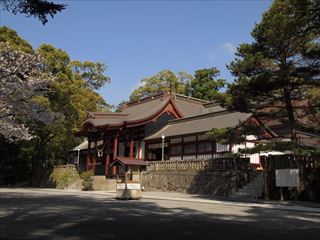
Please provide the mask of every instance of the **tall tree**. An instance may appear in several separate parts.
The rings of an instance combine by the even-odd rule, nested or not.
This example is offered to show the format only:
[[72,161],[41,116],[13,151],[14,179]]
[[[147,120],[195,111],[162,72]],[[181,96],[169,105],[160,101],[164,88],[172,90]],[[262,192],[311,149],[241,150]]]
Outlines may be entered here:
[[[2,105],[3,98],[8,104],[18,100],[23,102],[15,109],[19,109],[19,124],[23,122],[23,125],[33,137],[28,141],[20,141],[16,143],[9,143],[3,140],[3,136],[7,133],[0,133],[0,149],[7,149],[7,155],[0,158],[0,165],[1,171],[7,165],[12,163],[12,158],[19,167],[21,162],[28,162],[27,166],[31,165],[32,174],[35,175],[37,167],[45,165],[52,165],[65,162],[68,158],[67,154],[67,150],[79,143],[80,139],[73,136],[73,132],[77,130],[85,119],[88,111],[99,111],[102,109],[106,111],[108,107],[104,100],[96,91],[101,86],[110,81],[109,77],[105,76],[106,65],[102,63],[97,63],[87,62],[83,63],[76,61],[77,66],[81,67],[86,66],[83,70],[75,70],[74,65],[67,53],[48,44],[44,44],[34,51],[30,45],[24,40],[19,37],[13,30],[0,28],[0,37],[0,43],[12,46],[9,50],[4,50],[0,47],[0,52],[6,52],[12,58],[3,58],[10,60],[0,61],[0,70],[1,74],[12,70],[18,76],[1,83],[0,89],[1,93],[0,97]],[[34,91],[31,84],[24,86],[20,79],[24,79],[30,75],[32,79],[40,79],[36,71],[31,72],[34,57],[36,61],[35,65],[41,74],[40,77],[49,76],[54,79],[45,85],[47,91],[42,91],[42,88],[35,88],[37,94],[33,95]],[[44,120],[50,117],[49,121],[43,121],[41,118],[29,117],[35,115],[35,111],[30,111],[32,106],[37,106],[36,110],[43,110],[39,112]],[[12,95],[8,86],[14,84],[17,95]],[[9,128],[5,129],[12,134],[14,132]],[[26,91],[26,97],[20,93]],[[8,100],[4,98],[8,94]],[[15,55],[18,51],[20,55]],[[5,121],[2,117],[0,121]],[[27,57],[18,57],[21,55]],[[7,108],[11,111],[13,108]],[[41,62],[37,63],[40,58]],[[1,124],[0,128],[5,125]],[[14,98],[11,96],[19,96]]]
[[44,0],[0,0],[0,6],[5,10],[12,12],[14,15],[19,14],[24,14],[28,17],[32,16],[37,18],[43,23],[41,24],[46,24],[48,20],[48,16],[54,17],[54,15],[61,11],[65,9],[66,5],[62,4],[57,4],[53,2],[49,2]]
[[229,91],[233,97],[233,104],[235,108],[242,110],[251,110],[264,103],[283,103],[285,114],[288,120],[292,135],[292,139],[294,139],[294,128],[297,122],[294,113],[294,100],[306,98],[307,89],[310,87],[319,87],[320,65],[320,48],[319,39],[320,35],[319,12],[319,0],[275,0],[268,11],[264,13],[262,20],[252,31],[253,43],[240,45],[236,54],[237,58],[229,65],[229,69],[237,78],[234,84],[230,84]]
[[176,74],[169,70],[163,70],[153,76],[145,78],[141,80],[141,86],[134,90],[130,96],[130,100],[136,100],[141,98],[150,96],[158,93],[162,91],[169,91],[171,92],[184,94],[185,92],[185,87],[184,82],[188,80],[187,79],[191,77],[191,76],[183,72],[180,72]]
[[225,86],[225,80],[223,79],[218,79],[217,76],[218,78],[220,71],[216,68],[214,67],[206,69],[202,69],[195,71],[194,77],[187,82],[186,83],[186,95],[210,101],[216,100],[219,94],[220,96],[219,90]]
[[82,62],[77,61],[73,61],[72,63],[71,61],[71,67],[73,71],[73,72],[78,74],[85,80],[88,87],[92,89],[97,90],[103,86],[104,86],[106,82],[110,82],[110,78],[104,75],[104,71],[105,71],[107,67],[106,64],[97,62],[97,63],[92,62],[88,61]]
[[33,50],[31,45],[25,40],[19,37],[17,33],[13,30],[5,26],[1,26],[3,27],[0,27],[0,42],[5,43],[12,49],[14,50],[18,50],[28,54],[33,53]]
[[[106,68],[105,64],[89,62],[82,63],[77,61],[77,66],[85,66],[85,72],[81,74],[74,70],[74,65],[67,53],[48,44],[44,44],[39,47],[38,51],[45,60],[44,69],[54,75],[56,79],[50,86],[51,90],[48,95],[39,98],[39,102],[47,106],[55,115],[54,122],[48,126],[44,126],[40,123],[34,122],[30,124],[38,137],[34,139],[34,146],[37,146],[35,152],[38,156],[33,156],[37,159],[43,158],[49,160],[51,151],[55,153],[53,159],[66,159],[67,155],[67,150],[74,146],[80,140],[73,137],[73,132],[77,130],[85,119],[88,111],[97,111],[107,106],[104,100],[95,90],[111,80],[104,74]],[[85,77],[82,75],[87,72],[91,73]]]

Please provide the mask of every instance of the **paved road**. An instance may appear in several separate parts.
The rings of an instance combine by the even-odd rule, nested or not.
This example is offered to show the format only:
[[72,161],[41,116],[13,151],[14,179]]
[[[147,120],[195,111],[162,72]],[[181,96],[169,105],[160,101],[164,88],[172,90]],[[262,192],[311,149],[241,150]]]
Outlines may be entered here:
[[259,208],[213,204],[150,199],[146,199],[138,201],[116,201],[112,196],[94,195],[87,193],[39,191],[30,189],[21,190],[15,189],[1,189],[0,206],[0,239],[47,239],[68,239],[72,240],[81,239],[142,239],[146,240],[167,239],[199,240],[204,239],[260,239],[276,239],[287,240],[300,239],[304,240],[313,239],[318,239],[320,235],[320,215],[318,214]]

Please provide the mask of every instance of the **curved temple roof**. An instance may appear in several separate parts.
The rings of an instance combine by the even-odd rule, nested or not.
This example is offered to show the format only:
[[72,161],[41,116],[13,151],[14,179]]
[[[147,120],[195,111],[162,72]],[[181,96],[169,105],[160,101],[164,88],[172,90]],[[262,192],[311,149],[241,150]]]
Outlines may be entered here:
[[175,120],[169,121],[167,125],[159,131],[148,137],[144,140],[159,139],[163,135],[166,137],[176,136],[189,134],[196,133],[200,133],[209,131],[213,128],[232,128],[236,127],[245,122],[249,120],[253,115],[249,113],[234,112],[224,111],[219,111],[221,112],[216,112],[193,117],[186,118]]
[[[165,110],[168,105],[171,105],[178,118],[182,118],[195,116],[204,114],[213,110],[208,111],[211,107],[207,101],[190,97],[184,95],[169,93],[162,93],[155,96],[149,97],[136,101],[128,103],[123,111],[119,113],[99,113],[91,112],[88,114],[88,118],[83,124],[82,129],[76,134],[80,136],[85,134],[88,126],[92,126],[96,128],[106,128],[104,127],[114,128],[121,127],[125,125],[128,126],[142,125],[152,120],[161,114]],[[221,107],[217,108],[215,107],[215,111],[223,109]]]

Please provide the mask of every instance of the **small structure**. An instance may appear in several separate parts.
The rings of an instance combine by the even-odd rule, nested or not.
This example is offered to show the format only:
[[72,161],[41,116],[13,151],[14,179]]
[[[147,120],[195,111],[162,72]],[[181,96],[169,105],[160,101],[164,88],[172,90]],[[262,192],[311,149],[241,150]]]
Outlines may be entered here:
[[84,165],[82,164],[86,162],[88,151],[87,153],[88,147],[88,141],[86,140],[84,141],[75,147],[69,150],[68,151],[69,157],[70,159],[69,163],[72,164],[79,166],[80,165]]
[[142,191],[141,183],[142,181],[142,171],[146,169],[147,163],[140,159],[135,159],[124,157],[117,157],[115,161],[110,164],[110,168],[111,167],[117,166],[117,176],[116,191],[116,195],[117,199],[140,199],[142,195],[141,193]]

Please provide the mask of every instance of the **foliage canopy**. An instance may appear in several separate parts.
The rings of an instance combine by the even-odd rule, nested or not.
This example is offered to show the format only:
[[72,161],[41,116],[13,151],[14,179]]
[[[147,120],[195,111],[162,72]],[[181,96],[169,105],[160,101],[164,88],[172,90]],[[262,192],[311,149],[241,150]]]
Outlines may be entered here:
[[267,12],[265,12],[261,22],[257,24],[252,32],[254,42],[250,44],[241,44],[237,51],[235,60],[229,65],[229,69],[237,78],[235,82],[229,86],[228,92],[231,94],[233,107],[239,110],[246,111],[251,111],[264,104],[283,103],[285,111],[285,115],[288,120],[292,135],[292,139],[294,139],[294,128],[297,122],[294,113],[295,110],[294,101],[308,98],[308,89],[311,87],[319,88],[320,84],[319,78],[320,74],[320,46],[319,42],[320,32],[319,16],[315,14],[319,11],[319,4],[314,0],[275,0]]
[[61,11],[65,9],[66,5],[62,4],[58,4],[44,0],[0,0],[0,5],[2,5],[3,9],[12,12],[14,15],[19,14],[24,14],[28,17],[32,16],[37,18],[43,23],[41,24],[46,24],[48,20],[48,16],[54,17],[54,15]]

